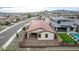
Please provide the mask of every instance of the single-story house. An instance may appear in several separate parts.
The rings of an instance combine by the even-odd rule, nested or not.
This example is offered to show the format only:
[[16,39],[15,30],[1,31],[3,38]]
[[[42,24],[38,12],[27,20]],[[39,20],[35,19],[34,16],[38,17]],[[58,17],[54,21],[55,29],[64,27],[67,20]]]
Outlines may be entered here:
[[54,30],[52,29],[48,23],[49,22],[47,22],[43,20],[36,20],[32,22],[29,27],[26,31],[23,38],[22,39],[19,44],[19,46],[24,48],[27,47],[43,47],[54,46],[58,46],[59,44],[57,38],[56,40],[56,35]]
[[33,22],[32,23],[26,32],[27,34],[27,38],[34,37],[38,39],[39,40],[53,40],[54,38],[55,31],[51,28],[49,24],[43,20],[37,20]]

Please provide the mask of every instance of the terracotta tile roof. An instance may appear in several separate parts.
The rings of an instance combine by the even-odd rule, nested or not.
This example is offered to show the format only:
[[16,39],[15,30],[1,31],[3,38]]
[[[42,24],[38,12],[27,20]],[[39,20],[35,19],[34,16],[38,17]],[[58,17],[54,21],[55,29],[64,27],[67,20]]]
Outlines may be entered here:
[[50,26],[48,23],[43,20],[37,20],[33,22],[32,22],[30,26],[27,31],[28,32],[41,28],[42,29],[45,31],[54,32],[54,31]]

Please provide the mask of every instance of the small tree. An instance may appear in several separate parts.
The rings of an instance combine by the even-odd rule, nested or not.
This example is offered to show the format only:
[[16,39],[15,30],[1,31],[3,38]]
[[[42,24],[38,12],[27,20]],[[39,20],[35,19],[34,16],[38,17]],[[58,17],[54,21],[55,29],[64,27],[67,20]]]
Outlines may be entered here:
[[24,26],[23,28],[24,32],[26,29]]
[[9,25],[11,23],[9,21],[5,21],[4,25]]
[[16,32],[16,37],[19,38],[19,34],[17,33]]
[[4,24],[0,23],[1,26]]
[[18,17],[17,16],[16,21],[19,21],[21,19]]
[[31,14],[27,14],[27,18],[31,18]]

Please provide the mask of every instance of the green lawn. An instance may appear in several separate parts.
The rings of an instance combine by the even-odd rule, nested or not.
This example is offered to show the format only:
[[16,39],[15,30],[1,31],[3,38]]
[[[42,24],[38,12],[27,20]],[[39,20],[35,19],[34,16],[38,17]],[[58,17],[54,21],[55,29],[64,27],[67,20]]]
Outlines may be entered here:
[[63,41],[64,42],[70,44],[75,44],[75,41],[66,33],[58,33],[58,34]]

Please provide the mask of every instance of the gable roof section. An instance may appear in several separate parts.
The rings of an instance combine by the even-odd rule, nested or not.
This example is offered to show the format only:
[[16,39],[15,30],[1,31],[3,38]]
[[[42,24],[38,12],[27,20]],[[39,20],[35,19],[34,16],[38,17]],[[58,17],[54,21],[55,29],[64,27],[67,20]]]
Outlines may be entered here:
[[44,30],[44,31],[53,32],[55,31],[50,27],[50,25],[48,23],[43,20],[37,20],[33,22],[32,22],[30,26],[27,31],[28,32],[33,31],[40,28]]

